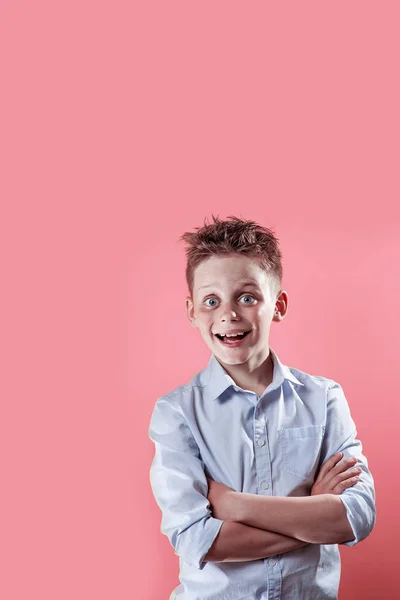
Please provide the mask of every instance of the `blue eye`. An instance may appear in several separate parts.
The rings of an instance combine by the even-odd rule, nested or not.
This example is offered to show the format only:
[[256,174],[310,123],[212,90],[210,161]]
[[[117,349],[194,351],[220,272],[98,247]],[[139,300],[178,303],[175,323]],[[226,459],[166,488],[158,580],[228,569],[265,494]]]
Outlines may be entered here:
[[245,298],[252,298],[254,301],[254,297],[250,295],[246,295],[242,297]]
[[[204,301],[207,302],[207,300],[215,300],[215,298],[208,298]],[[209,306],[208,304],[207,306]]]
[[[251,298],[252,300],[256,300],[255,299],[252,295],[247,294],[241,297],[244,298]],[[205,299],[205,303],[209,300],[216,300],[216,298],[212,297]],[[212,307],[216,306],[214,305],[210,306],[209,304],[206,304],[206,306]],[[250,304],[249,302],[245,302],[245,304]]]

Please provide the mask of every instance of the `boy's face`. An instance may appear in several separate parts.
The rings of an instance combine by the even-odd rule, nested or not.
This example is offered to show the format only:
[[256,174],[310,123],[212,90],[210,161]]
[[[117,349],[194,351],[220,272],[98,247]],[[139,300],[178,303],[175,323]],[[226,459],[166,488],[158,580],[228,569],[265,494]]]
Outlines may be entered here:
[[[287,310],[287,293],[281,290],[275,295],[271,289],[271,280],[264,270],[260,268],[254,260],[248,257],[235,254],[227,256],[211,257],[199,264],[194,273],[194,281],[193,298],[186,297],[186,305],[189,320],[194,327],[198,327],[205,342],[213,354],[223,363],[230,365],[248,362],[254,366],[261,363],[269,353],[269,333],[272,320],[281,321]],[[241,332],[249,332],[241,342],[228,343],[219,339],[216,334],[222,334],[236,329]]]

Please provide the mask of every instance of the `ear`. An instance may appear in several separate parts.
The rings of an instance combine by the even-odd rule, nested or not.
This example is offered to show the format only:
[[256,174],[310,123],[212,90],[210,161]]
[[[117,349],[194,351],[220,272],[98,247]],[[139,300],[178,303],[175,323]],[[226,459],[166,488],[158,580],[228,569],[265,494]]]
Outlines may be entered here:
[[196,322],[196,318],[194,312],[194,307],[193,302],[190,296],[187,296],[185,299],[187,313],[188,319],[190,323],[193,327],[197,327]]
[[287,312],[288,308],[288,295],[286,291],[285,290],[281,290],[278,297],[276,302],[274,312],[274,316],[278,311],[278,315],[273,317],[274,322],[275,321],[282,321],[285,316]]

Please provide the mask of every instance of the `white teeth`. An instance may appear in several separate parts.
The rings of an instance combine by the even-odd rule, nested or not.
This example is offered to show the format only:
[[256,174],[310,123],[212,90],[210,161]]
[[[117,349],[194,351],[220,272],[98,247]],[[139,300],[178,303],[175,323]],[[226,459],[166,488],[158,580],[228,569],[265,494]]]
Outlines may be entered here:
[[228,337],[237,337],[237,335],[243,335],[245,332],[244,331],[239,333],[233,334],[221,334],[224,338],[225,336]]

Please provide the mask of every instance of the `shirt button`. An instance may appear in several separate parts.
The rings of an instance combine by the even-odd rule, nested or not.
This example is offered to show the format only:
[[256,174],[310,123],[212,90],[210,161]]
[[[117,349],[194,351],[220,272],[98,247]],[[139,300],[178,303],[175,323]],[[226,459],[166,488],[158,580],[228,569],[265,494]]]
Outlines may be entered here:
[[270,559],[269,561],[269,565],[271,566],[275,566],[276,562],[274,559]]
[[268,489],[269,487],[269,486],[268,482],[264,481],[261,483],[261,487],[264,489]]
[[263,446],[265,444],[265,440],[263,439],[259,439],[257,443],[258,443],[259,446]]

